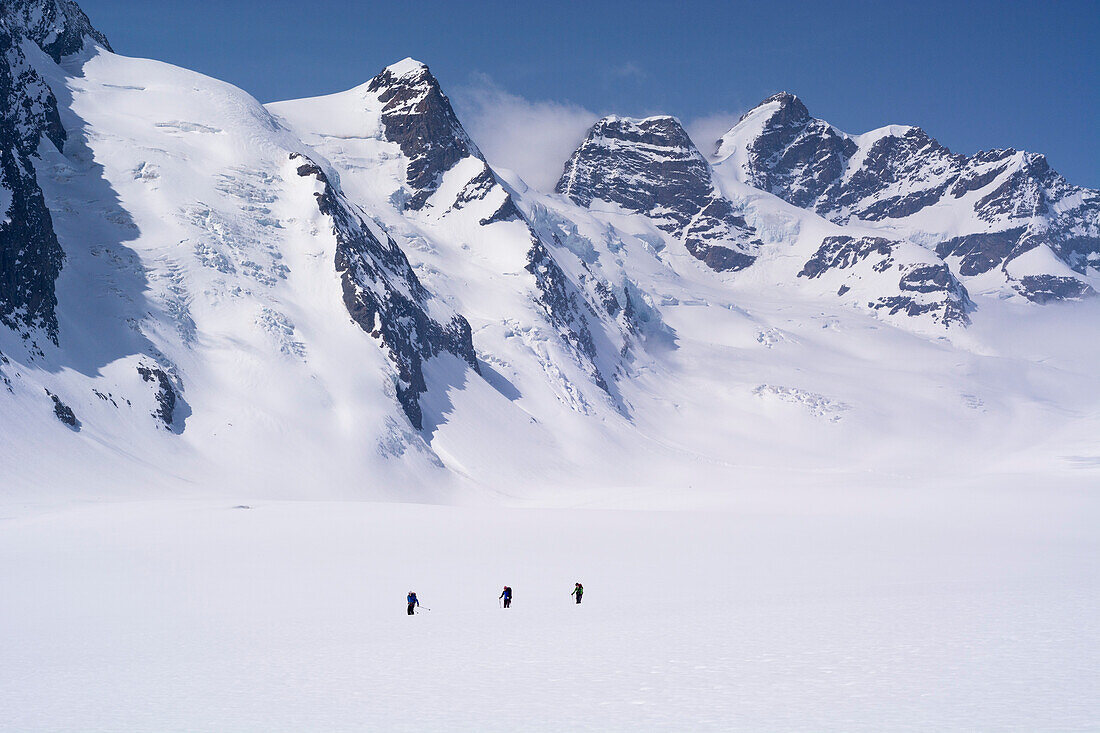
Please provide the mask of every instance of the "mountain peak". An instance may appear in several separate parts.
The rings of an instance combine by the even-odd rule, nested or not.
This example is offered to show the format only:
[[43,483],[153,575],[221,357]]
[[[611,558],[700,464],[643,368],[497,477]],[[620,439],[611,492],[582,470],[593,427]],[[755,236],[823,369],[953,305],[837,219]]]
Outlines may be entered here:
[[407,57],[402,60],[390,65],[385,68],[383,73],[387,72],[398,78],[415,74],[419,75],[424,72],[430,73],[429,67],[425,64],[410,57]]
[[789,124],[793,123],[804,124],[811,119],[807,108],[799,98],[790,92],[782,91],[769,97],[741,116],[738,124],[763,112],[768,112],[769,123]]
[[397,143],[410,161],[407,173],[407,183],[416,192],[406,203],[406,208],[417,210],[422,208],[441,183],[443,173],[468,156],[483,157],[465,131],[437,80],[426,65],[411,58],[407,58],[385,68],[368,83],[367,91],[375,94],[383,105],[382,120],[387,140]]
[[38,45],[57,62],[61,57],[78,52],[84,48],[86,40],[90,39],[108,50],[112,50],[105,36],[95,28],[83,10],[72,0],[0,0],[0,12],[8,23],[18,28],[27,37]]
[[600,140],[614,140],[621,144],[637,144],[653,146],[678,148],[697,155],[694,145],[678,119],[667,115],[654,116],[646,118],[634,118],[610,115],[600,119],[589,131],[585,141],[595,143]]
[[601,123],[610,124],[618,124],[638,126],[669,125],[669,124],[679,126],[680,123],[678,119],[670,115],[657,115],[644,118],[639,118],[610,114],[600,119],[597,124]]
[[766,104],[774,102],[778,102],[782,105],[802,105],[801,101],[795,94],[785,91],[781,91],[771,96],[765,100],[760,104]]
[[422,87],[426,90],[432,88],[439,90],[439,83],[432,73],[427,65],[409,57],[388,66],[371,79],[367,86],[368,90],[374,92],[382,91],[388,87],[400,86],[413,87]]
[[754,257],[747,253],[758,246],[754,232],[715,187],[711,169],[678,120],[670,115],[636,119],[611,115],[598,121],[568,161],[555,190],[580,206],[589,207],[596,201],[606,202],[649,217],[659,229],[680,240],[689,252],[715,270],[737,270],[750,265]]

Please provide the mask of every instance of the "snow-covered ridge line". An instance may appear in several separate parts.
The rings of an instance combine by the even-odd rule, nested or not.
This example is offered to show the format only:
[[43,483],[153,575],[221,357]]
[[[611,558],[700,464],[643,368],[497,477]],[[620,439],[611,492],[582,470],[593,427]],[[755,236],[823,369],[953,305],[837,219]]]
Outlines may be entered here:
[[[796,96],[782,92],[747,113],[716,143],[716,165],[720,175],[763,189],[840,224],[857,223],[877,227],[885,236],[918,241],[947,259],[962,277],[982,276],[980,286],[1021,295],[1034,302],[1081,299],[1095,294],[1100,264],[1100,192],[1073,186],[1051,169],[1043,156],[1009,149],[982,151],[970,157],[953,153],[916,126],[891,125],[853,137],[812,116]],[[1037,248],[1049,254],[1026,265],[1020,257]]]
[[460,315],[455,313],[445,325],[433,320],[426,310],[426,303],[431,297],[418,280],[405,255],[391,238],[383,231],[384,243],[331,183],[320,167],[305,155],[292,152],[290,159],[297,162],[297,175],[316,179],[322,189],[315,194],[320,212],[330,218],[337,243],[334,266],[340,275],[344,303],[353,320],[368,334],[382,341],[398,369],[397,397],[413,426],[419,430],[424,426],[419,398],[427,390],[423,367],[423,361],[446,351],[465,361],[475,373],[480,374],[471,339],[470,324]]

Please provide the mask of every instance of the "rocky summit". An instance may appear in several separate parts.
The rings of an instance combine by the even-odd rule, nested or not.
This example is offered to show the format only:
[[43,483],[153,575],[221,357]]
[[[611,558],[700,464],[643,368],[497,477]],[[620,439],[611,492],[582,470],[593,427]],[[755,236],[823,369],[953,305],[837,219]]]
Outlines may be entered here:
[[1072,185],[1050,167],[1044,156],[1010,149],[985,151],[969,156],[953,153],[918,127],[894,125],[852,136],[813,116],[796,96],[783,92],[769,98],[747,113],[717,142],[717,164],[741,180],[838,223],[869,225],[893,236],[901,234],[937,252],[963,278],[982,276],[985,287],[995,283],[1036,303],[1085,298],[1096,293],[1086,277],[1100,265],[1100,192]]
[[667,115],[640,120],[611,116],[597,122],[566,164],[555,191],[588,208],[603,201],[651,217],[661,229],[682,240],[689,252],[716,271],[739,270],[752,264],[759,243],[753,229],[737,214],[731,201],[723,197],[715,185],[710,167],[676,119]]

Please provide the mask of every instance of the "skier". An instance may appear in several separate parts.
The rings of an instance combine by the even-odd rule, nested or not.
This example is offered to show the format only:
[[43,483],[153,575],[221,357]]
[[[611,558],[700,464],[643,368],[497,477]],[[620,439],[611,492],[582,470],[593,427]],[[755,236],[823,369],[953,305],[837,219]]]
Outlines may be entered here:
[[576,596],[576,604],[580,604],[582,601],[583,592],[584,592],[582,584],[578,582],[575,585],[575,587],[571,594]]
[[502,593],[498,598],[503,599],[503,608],[509,608],[511,603],[512,597],[512,589],[508,586],[504,586]]
[[414,615],[415,609],[417,607],[420,605],[415,592],[410,590],[407,599],[408,604],[407,613],[409,615]]

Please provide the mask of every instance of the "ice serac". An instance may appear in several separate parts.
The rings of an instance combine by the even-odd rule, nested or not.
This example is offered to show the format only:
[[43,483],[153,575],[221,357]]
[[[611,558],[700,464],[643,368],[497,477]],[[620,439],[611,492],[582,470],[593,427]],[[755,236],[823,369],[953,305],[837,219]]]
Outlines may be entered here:
[[58,329],[55,285],[64,257],[32,162],[43,139],[61,151],[66,139],[53,93],[26,57],[23,41],[35,43],[55,60],[82,49],[89,40],[107,46],[107,40],[93,28],[85,15],[73,2],[37,0],[0,0],[0,210],[0,324],[25,334],[37,330],[56,343]]
[[438,323],[426,310],[430,296],[417,278],[403,252],[387,234],[370,225],[332,184],[320,166],[303,154],[293,153],[290,158],[299,162],[297,172],[299,176],[316,178],[322,190],[315,194],[320,212],[331,218],[336,242],[335,267],[341,278],[343,300],[352,318],[364,331],[381,340],[397,368],[398,375],[397,396],[411,423],[419,430],[423,425],[419,396],[427,390],[423,370],[423,361],[446,351],[464,360],[476,373],[479,369],[472,344],[470,324],[461,316],[455,313],[447,324]]
[[1051,168],[1043,156],[1009,149],[984,151],[971,156],[953,153],[918,127],[892,125],[854,137],[811,115],[801,101],[785,92],[767,99],[748,113],[717,143],[718,170],[841,224],[856,222],[877,227],[889,238],[905,237],[933,249],[965,278],[983,276],[980,287],[1018,293],[1034,302],[1078,299],[1095,293],[1090,283],[1100,272],[1100,192],[1071,185]]
[[753,263],[759,243],[754,230],[735,211],[730,201],[722,196],[715,185],[710,167],[676,119],[667,115],[637,120],[609,115],[597,122],[566,164],[556,190],[582,206],[589,207],[601,200],[652,218],[659,228],[682,240],[689,252],[716,271],[740,270]]

